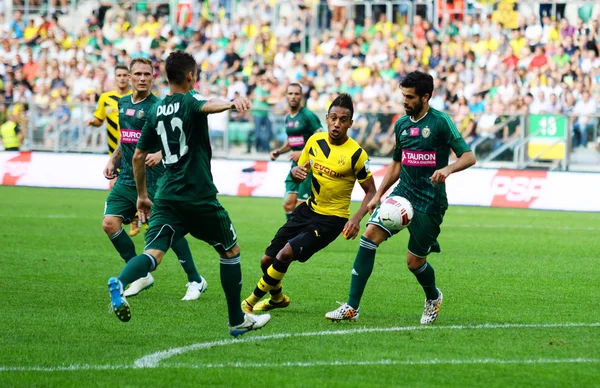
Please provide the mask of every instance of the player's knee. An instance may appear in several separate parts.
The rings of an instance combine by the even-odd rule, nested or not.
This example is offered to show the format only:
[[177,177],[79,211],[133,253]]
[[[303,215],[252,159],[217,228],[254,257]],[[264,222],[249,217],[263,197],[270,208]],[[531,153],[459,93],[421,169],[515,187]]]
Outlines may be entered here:
[[112,217],[108,216],[110,217],[104,217],[102,224],[103,229],[109,238],[110,237],[114,235],[120,231],[122,223],[121,219],[117,217]]
[[261,268],[264,274],[266,272],[268,268],[273,262],[273,257],[266,255],[264,255],[261,259]]
[[285,212],[288,213],[292,212],[295,209],[297,200],[295,198],[292,202],[288,199],[285,203],[284,201],[283,207]]
[[407,266],[410,270],[414,270],[421,267],[426,261],[426,257],[424,258],[416,256],[410,252],[408,252],[407,257]]
[[232,258],[240,254],[240,248],[239,244],[237,244],[228,250],[224,250],[221,252],[217,249],[222,258],[228,258],[226,259]]
[[387,232],[379,226],[372,224],[368,224],[364,233],[363,236],[367,238],[375,244],[379,245],[386,240],[389,236]]
[[162,261],[163,258],[165,254],[165,252],[155,249],[148,249],[143,252],[150,255],[156,260],[156,265],[158,266]]
[[281,250],[278,254],[277,257],[278,260],[284,263],[291,263],[294,259],[294,255],[293,250],[289,243],[287,243]]

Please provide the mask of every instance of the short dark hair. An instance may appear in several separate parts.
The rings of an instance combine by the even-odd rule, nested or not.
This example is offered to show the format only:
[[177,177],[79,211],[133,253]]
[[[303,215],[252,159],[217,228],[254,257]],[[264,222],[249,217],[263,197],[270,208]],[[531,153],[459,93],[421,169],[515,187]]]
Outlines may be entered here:
[[331,108],[336,106],[348,109],[350,112],[351,119],[353,117],[353,113],[354,113],[352,97],[349,94],[345,93],[340,93],[334,100],[331,104],[328,110],[328,114],[331,109]]
[[115,68],[115,74],[118,69],[123,70],[129,72],[129,67],[127,65],[120,63],[118,64],[117,64]]
[[431,97],[433,92],[434,86],[434,82],[433,77],[429,74],[424,72],[418,71],[414,71],[407,74],[405,78],[401,81],[400,86],[406,88],[414,88],[416,93],[419,97],[423,97],[426,93]]
[[[288,90],[291,87],[295,87],[299,88],[301,93],[302,93],[303,89],[301,84],[297,83],[290,83],[287,87]],[[287,93],[287,90],[286,91]]]
[[179,50],[171,52],[166,61],[166,68],[167,78],[171,84],[181,85],[185,82],[186,76],[189,72],[196,72],[196,62],[193,56],[180,50]]

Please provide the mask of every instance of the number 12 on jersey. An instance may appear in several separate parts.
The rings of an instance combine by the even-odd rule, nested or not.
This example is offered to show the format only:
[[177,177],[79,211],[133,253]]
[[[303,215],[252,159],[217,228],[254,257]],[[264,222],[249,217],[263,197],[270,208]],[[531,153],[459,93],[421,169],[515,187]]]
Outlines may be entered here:
[[[177,117],[173,117],[170,121],[170,132],[166,127],[163,121],[158,121],[156,129],[157,134],[161,137],[165,155],[164,156],[166,165],[177,163],[181,157],[188,153],[187,140],[183,128],[183,121]],[[170,134],[169,132],[174,134],[179,131],[179,153],[173,153],[169,147],[168,139]]]

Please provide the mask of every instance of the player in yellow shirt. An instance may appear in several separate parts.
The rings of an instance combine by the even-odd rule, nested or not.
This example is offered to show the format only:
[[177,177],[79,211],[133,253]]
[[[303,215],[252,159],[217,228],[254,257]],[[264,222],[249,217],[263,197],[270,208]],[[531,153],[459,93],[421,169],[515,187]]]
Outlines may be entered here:
[[[291,174],[293,179],[300,182],[307,178],[308,172],[312,170],[311,197],[305,202],[296,207],[290,219],[279,229],[261,260],[261,266],[264,273],[253,293],[242,302],[242,308],[245,312],[262,311],[286,307],[290,304],[290,298],[283,294],[281,283],[288,268],[293,261],[305,262],[313,255],[331,243],[342,233],[346,239],[355,239],[360,229],[360,223],[367,212],[367,204],[376,192],[374,180],[370,171],[368,155],[357,142],[347,136],[347,131],[352,125],[352,119],[354,111],[352,100],[348,94],[340,94],[330,105],[326,119],[328,131],[314,134],[308,140],[302,152],[297,166],[292,169]],[[351,194],[357,180],[366,194],[359,210],[349,220],[350,212]],[[268,291],[271,299],[259,302]]]
[[[94,117],[87,122],[87,124],[96,127],[101,127],[106,120],[106,122],[108,152],[111,156],[119,143],[120,135],[118,104],[119,99],[127,94],[131,93],[129,86],[129,70],[126,65],[118,64],[115,69],[115,78],[116,90],[106,92],[101,94],[97,104],[97,107],[93,115]],[[138,234],[140,229],[136,218],[130,225],[130,235],[134,236]],[[114,186],[117,178],[110,180],[110,189]]]

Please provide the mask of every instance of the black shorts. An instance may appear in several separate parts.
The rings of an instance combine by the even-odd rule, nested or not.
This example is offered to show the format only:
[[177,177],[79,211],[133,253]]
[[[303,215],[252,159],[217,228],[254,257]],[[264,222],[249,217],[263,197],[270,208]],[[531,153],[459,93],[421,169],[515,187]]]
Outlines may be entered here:
[[279,252],[288,242],[292,248],[294,256],[294,260],[301,262],[307,261],[311,256],[331,243],[340,235],[344,227],[347,222],[346,218],[318,214],[311,210],[306,203],[302,203],[293,211],[292,216],[278,231],[265,252],[266,255],[275,258]]

